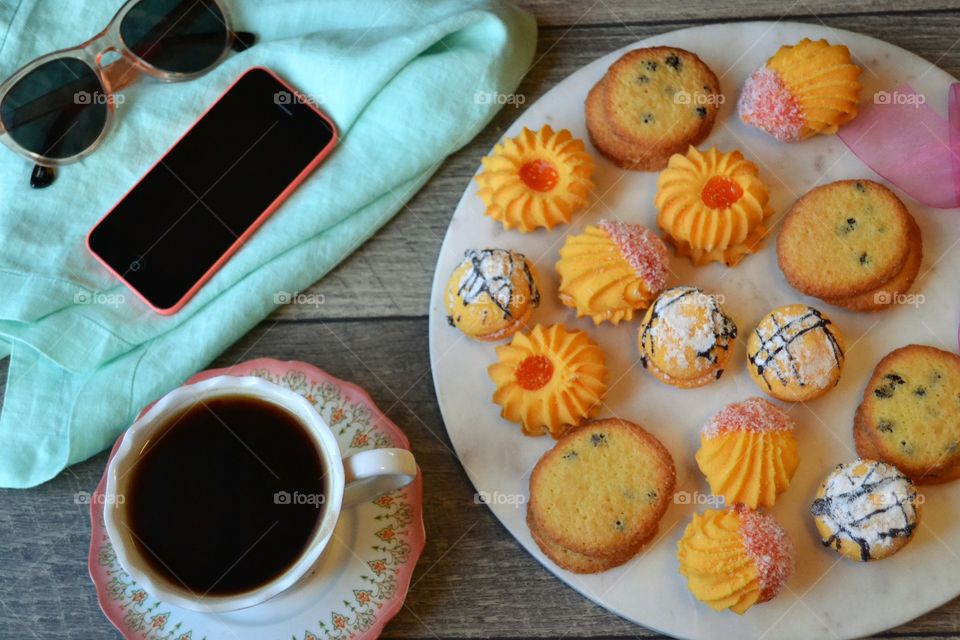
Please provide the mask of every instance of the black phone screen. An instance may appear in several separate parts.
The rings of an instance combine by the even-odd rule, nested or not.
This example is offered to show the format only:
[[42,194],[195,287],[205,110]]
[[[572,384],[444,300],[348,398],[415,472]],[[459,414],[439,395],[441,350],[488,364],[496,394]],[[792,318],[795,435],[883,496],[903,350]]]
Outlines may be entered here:
[[88,235],[88,248],[143,299],[159,311],[176,310],[215,269],[219,261],[238,248],[244,234],[252,230],[292,184],[334,142],[336,135],[331,122],[264,68],[247,70]]

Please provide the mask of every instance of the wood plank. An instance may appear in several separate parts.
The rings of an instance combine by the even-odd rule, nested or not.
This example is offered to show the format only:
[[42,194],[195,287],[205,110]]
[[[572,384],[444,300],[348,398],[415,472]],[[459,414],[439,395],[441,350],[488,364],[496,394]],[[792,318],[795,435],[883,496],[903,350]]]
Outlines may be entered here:
[[[486,507],[476,502],[474,489],[453,454],[435,400],[427,352],[426,320],[391,320],[282,323],[265,322],[218,358],[215,366],[227,366],[243,359],[265,356],[309,361],[344,379],[360,384],[408,435],[425,477],[424,504],[427,544],[413,578],[414,587],[403,610],[385,630],[384,638],[418,638],[651,637],[652,633],[603,610],[559,581],[521,549]],[[94,488],[106,464],[106,453],[72,467],[41,487],[26,491],[0,490],[0,638],[69,638],[79,640],[99,640],[118,637],[99,610],[85,567],[89,530],[86,506],[74,503],[74,494]],[[895,632],[933,637],[957,637],[960,598]]]
[[717,20],[772,19],[826,19],[831,16],[879,13],[889,14],[894,9],[898,14],[903,13],[955,10],[957,6],[948,0],[910,0],[893,5],[887,0],[863,0],[853,3],[841,3],[834,0],[791,0],[780,2],[765,0],[740,0],[730,3],[717,2],[713,0],[687,0],[680,2],[639,2],[635,0],[587,0],[580,2],[558,2],[554,0],[518,0],[517,4],[535,15],[541,27],[564,27],[572,25],[653,23],[700,22]]
[[[448,159],[434,177],[383,230],[324,279],[309,289],[308,293],[323,294],[323,305],[288,305],[278,310],[274,317],[285,320],[311,318],[353,318],[391,316],[422,316],[427,313],[434,266],[447,225],[463,191],[467,188],[479,162],[508,127],[522,113],[522,109],[507,105],[471,143]],[[570,30],[550,29],[541,32],[536,62],[518,89],[528,106],[564,78],[598,57],[643,38],[690,25],[673,22],[659,25],[601,26]],[[960,13],[924,14],[901,17],[870,16],[826,18],[824,22],[832,27],[854,30],[882,39],[914,52],[956,76],[960,76]],[[650,4],[630,1],[630,5],[645,6]]]

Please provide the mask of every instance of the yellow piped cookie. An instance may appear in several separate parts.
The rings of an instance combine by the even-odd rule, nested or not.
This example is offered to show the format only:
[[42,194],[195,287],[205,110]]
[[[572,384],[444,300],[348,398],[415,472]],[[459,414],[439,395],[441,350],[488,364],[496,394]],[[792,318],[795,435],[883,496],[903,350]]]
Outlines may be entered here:
[[658,178],[655,205],[658,210],[657,224],[665,233],[666,239],[676,247],[678,255],[688,256],[696,266],[718,261],[730,266],[736,265],[748,254],[756,251],[766,233],[764,221],[774,213],[768,203],[770,191],[760,179],[757,166],[746,160],[739,151],[721,152],[715,146],[702,153],[691,146],[684,155],[675,153]]
[[588,196],[593,187],[594,161],[581,142],[565,129],[555,132],[548,124],[536,132],[524,128],[520,135],[497,144],[491,154],[482,159],[483,169],[475,178],[479,187],[478,195],[486,206],[485,214],[501,223],[505,229],[517,229],[522,232],[528,232],[540,227],[550,229],[559,224],[568,223],[573,213],[587,204]]
[[483,341],[495,341],[508,338],[527,324],[541,300],[532,263],[522,253],[501,249],[470,249],[465,252],[464,259],[451,274],[447,284],[445,302],[448,323],[457,328],[470,338]]
[[793,304],[774,309],[762,319],[749,338],[747,345],[748,369],[753,380],[762,391],[778,399],[792,402],[812,400],[828,392],[839,382],[844,362],[844,341],[835,324],[822,312],[803,304]]
[[664,383],[683,388],[702,386],[720,377],[730,357],[737,334],[736,324],[723,310],[716,296],[708,294],[697,288],[682,286],[665,290],[647,311],[639,332],[639,349],[642,366]]
[[527,334],[517,332],[510,344],[496,347],[497,361],[487,369],[496,387],[492,400],[502,407],[501,416],[509,421],[520,423],[524,435],[537,436],[547,433],[557,439],[596,413],[607,390],[608,375],[603,352],[583,331],[566,329],[563,325],[543,326],[538,324]]
[[668,269],[667,251],[661,239],[643,226],[613,221],[604,221],[595,226],[588,226],[582,234],[568,236],[560,252],[560,259],[555,266],[560,277],[559,297],[563,304],[576,310],[578,317],[589,316],[597,326],[606,320],[615,325],[622,321],[631,321],[636,311],[646,309],[665,286]]
[[765,66],[754,71],[745,84],[738,103],[738,111],[742,122],[758,127],[781,141],[798,142],[816,134],[834,134],[841,125],[856,117],[861,86],[858,80],[862,69],[852,63],[848,48],[842,45],[832,45],[825,40],[813,41],[806,38],[792,46],[783,46],[767,62]]
[[679,573],[687,579],[687,586],[694,596],[715,611],[730,610],[741,615],[754,605],[770,600],[777,595],[792,573],[794,564],[794,551],[792,542],[786,532],[771,516],[751,510],[742,505],[736,505],[724,510],[708,510],[701,514],[695,514],[678,543]]
[[745,401],[729,404],[715,414],[700,432],[700,447],[695,456],[696,462],[706,478],[714,495],[723,497],[726,504],[742,503],[752,508],[774,506],[777,495],[787,489],[799,463],[797,442],[794,434],[795,423],[783,410],[761,398],[751,398]]

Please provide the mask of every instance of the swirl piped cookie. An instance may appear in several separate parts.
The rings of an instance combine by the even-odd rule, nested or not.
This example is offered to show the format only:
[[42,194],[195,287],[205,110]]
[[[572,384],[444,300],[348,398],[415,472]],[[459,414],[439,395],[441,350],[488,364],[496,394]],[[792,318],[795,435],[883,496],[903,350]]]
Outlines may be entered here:
[[728,609],[742,615],[753,605],[771,600],[779,593],[793,571],[794,561],[793,545],[788,535],[772,517],[749,509],[743,505],[736,505],[724,510],[710,510],[694,515],[678,544],[679,571],[687,580],[688,588],[695,597],[717,611]]
[[700,448],[696,454],[696,462],[706,477],[713,494],[723,497],[726,504],[742,503],[752,508],[774,506],[777,495],[787,489],[799,463],[797,443],[794,435],[795,423],[783,410],[761,398],[751,398],[745,401],[729,404],[714,415],[700,431]]
[[723,310],[716,296],[708,294],[697,288],[682,286],[665,290],[647,311],[639,332],[639,349],[642,366],[664,383],[683,388],[702,386],[720,377],[731,355],[731,350],[737,335],[736,324]]
[[852,63],[850,53],[846,46],[832,45],[825,40],[813,41],[805,38],[793,46],[783,46],[767,61],[766,65],[754,71],[744,85],[738,104],[738,112],[743,122],[761,129],[782,142],[798,142],[816,134],[834,134],[839,127],[856,116],[861,86],[858,80],[862,69]]
[[452,273],[447,284],[445,301],[448,323],[459,329],[467,336],[482,341],[496,341],[510,337],[527,323],[540,302],[540,295],[532,263],[522,253],[501,249],[470,249],[465,252],[463,260]]
[[766,393],[781,400],[793,402],[811,400],[825,394],[839,382],[844,362],[844,344],[842,336],[830,318],[818,310],[803,304],[794,304],[777,308],[764,317],[750,336],[747,345],[748,369],[756,385]]
[[691,146],[685,154],[674,154],[658,178],[655,205],[658,210],[657,224],[665,233],[666,239],[675,246],[678,255],[689,257],[696,266],[718,261],[730,266],[736,265],[748,254],[756,251],[766,233],[764,221],[774,213],[769,204],[769,190],[760,179],[757,166],[746,160],[739,151],[721,152],[714,146],[703,153]]
[[855,414],[854,435],[857,451],[860,457],[883,461],[895,466],[918,484],[936,484],[960,478],[960,356],[926,345],[909,345],[891,352],[878,363],[864,391],[863,399]]
[[540,459],[531,475],[527,522],[533,537],[543,552],[562,568],[578,573],[592,573],[603,571],[626,562],[655,537],[660,521],[672,498],[676,480],[674,462],[669,452],[654,436],[636,424],[621,419],[606,419],[592,422],[568,434]]
[[894,466],[871,460],[858,460],[850,464],[840,464],[821,484],[810,510],[823,543],[847,558],[864,562],[889,557],[905,546],[912,538],[919,522],[922,498],[911,480]]
[[475,177],[479,186],[478,195],[486,206],[485,214],[501,223],[505,229],[517,229],[522,232],[528,232],[540,227],[550,229],[559,224],[568,223],[573,213],[586,205],[588,196],[593,187],[594,161],[581,142],[565,129],[555,132],[548,124],[536,131],[524,128],[520,135],[497,144],[491,154],[482,159],[483,170]]
[[712,129],[722,98],[717,77],[701,59],[689,51],[672,47],[652,47],[630,51],[617,60],[589,93],[585,104],[586,124],[591,141],[602,154],[622,168],[644,171],[657,171],[665,166],[670,156],[702,141]]
[[788,282],[801,293],[818,297],[831,304],[857,311],[879,311],[906,300],[905,294],[913,284],[922,262],[922,241],[919,227],[901,200],[889,188],[868,180],[844,180],[814,188],[798,200],[785,217],[777,241],[778,263]]
[[622,321],[632,320],[636,311],[646,309],[663,290],[667,280],[668,262],[666,247],[660,238],[643,226],[615,221],[603,221],[595,226],[588,226],[582,234],[568,236],[560,252],[560,259],[555,266],[560,277],[559,296],[564,305],[575,309],[578,317],[590,316],[596,325],[607,320],[615,325]]
[[603,352],[583,331],[566,329],[563,325],[543,326],[538,324],[528,334],[517,333],[510,344],[496,347],[497,361],[487,369],[496,387],[492,400],[502,407],[501,416],[509,421],[520,423],[524,435],[538,436],[548,433],[556,439],[595,414],[606,391],[608,375]]

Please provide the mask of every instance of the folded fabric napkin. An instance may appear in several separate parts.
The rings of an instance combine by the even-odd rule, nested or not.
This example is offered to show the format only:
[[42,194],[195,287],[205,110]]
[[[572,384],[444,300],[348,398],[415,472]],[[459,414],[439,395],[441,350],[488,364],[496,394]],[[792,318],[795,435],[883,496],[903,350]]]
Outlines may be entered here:
[[[511,94],[530,64],[535,47],[536,23],[530,15],[497,0],[228,0],[238,29],[257,34],[255,47],[231,56],[210,74],[188,83],[163,84],[146,78],[124,90],[118,125],[100,149],[81,162],[64,168],[51,188],[32,191],[27,184],[31,166],[19,156],[0,148],[0,355],[11,356],[0,425],[0,487],[32,487],[110,445],[143,405],[180,384],[274,310],[276,292],[304,290],[372,235],[424,184],[445,157],[469,141],[490,119],[501,101],[477,99],[478,95]],[[339,146],[178,314],[163,317],[147,309],[88,255],[83,243],[87,231],[243,71],[258,64],[270,68],[320,105],[335,121],[343,137]],[[121,4],[121,0],[70,0],[68,11],[63,0],[0,0],[0,78],[43,53],[74,45],[100,31]]]

